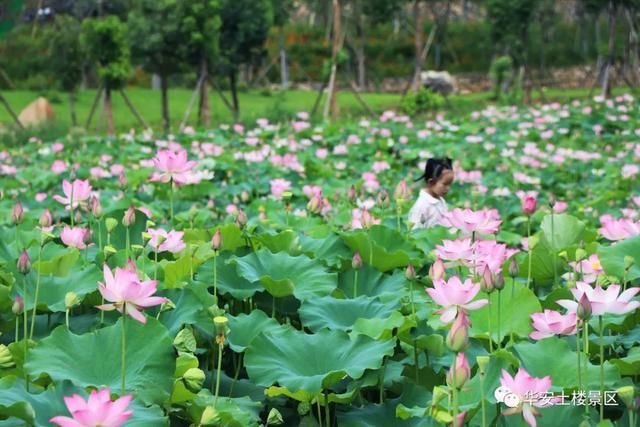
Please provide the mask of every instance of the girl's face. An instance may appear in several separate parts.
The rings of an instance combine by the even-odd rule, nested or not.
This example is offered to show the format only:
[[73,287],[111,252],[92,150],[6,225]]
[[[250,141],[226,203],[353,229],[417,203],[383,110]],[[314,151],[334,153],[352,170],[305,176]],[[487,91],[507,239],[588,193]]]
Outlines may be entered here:
[[428,184],[428,188],[432,195],[436,197],[443,197],[447,194],[454,179],[454,172],[451,170],[444,170],[440,176],[435,180],[430,180]]

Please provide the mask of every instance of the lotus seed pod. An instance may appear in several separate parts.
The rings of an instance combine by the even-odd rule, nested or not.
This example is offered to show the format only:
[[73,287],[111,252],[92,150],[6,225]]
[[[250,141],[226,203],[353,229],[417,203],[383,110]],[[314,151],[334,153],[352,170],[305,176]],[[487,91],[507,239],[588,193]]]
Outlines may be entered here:
[[67,292],[65,295],[65,307],[66,309],[70,309],[80,304],[80,300],[78,296],[75,292]]
[[297,407],[297,411],[298,415],[303,416],[309,413],[311,406],[309,402],[303,401],[299,403]]
[[476,356],[476,361],[478,365],[480,373],[483,374],[486,372],[486,368],[488,365],[490,361],[490,357],[488,356]]
[[108,233],[110,233],[114,230],[118,223],[116,219],[112,218],[107,218],[105,221],[106,228]]
[[620,398],[624,403],[629,410],[633,410],[634,406],[634,402],[635,390],[633,386],[624,386],[617,389],[616,392]]

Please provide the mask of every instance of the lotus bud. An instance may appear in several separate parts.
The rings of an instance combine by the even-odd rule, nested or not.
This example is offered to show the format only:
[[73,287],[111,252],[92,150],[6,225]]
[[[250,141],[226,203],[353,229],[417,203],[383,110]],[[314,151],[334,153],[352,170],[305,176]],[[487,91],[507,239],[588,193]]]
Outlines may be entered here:
[[71,291],[71,292],[66,292],[64,302],[65,300],[65,307],[66,309],[70,309],[80,304],[80,300],[77,294],[76,293]]
[[378,193],[377,198],[377,203],[380,207],[385,208],[389,207],[389,195],[387,191],[383,189]]
[[29,256],[26,250],[24,248],[23,250],[17,261],[17,268],[18,272],[19,272],[26,275],[30,272],[31,264]]
[[414,280],[416,277],[416,273],[414,268],[412,264],[410,263],[407,267],[405,273],[407,280]]
[[624,270],[629,271],[634,264],[635,263],[635,259],[631,256],[628,256],[628,255],[624,257]]
[[135,223],[135,209],[133,205],[131,205],[124,214],[122,222],[123,226],[128,227]]
[[347,196],[348,200],[353,202],[356,198],[356,190],[354,185],[352,185],[349,189],[347,193]]
[[359,252],[357,251],[356,251],[353,256],[352,259],[352,268],[354,269],[358,269],[362,267],[363,261],[361,256]]
[[576,262],[584,259],[587,258],[588,254],[587,253],[584,249],[580,248],[577,248],[575,254],[575,258]]
[[577,426],[580,427],[592,427],[592,426],[591,422],[587,419],[583,419],[579,425]]
[[500,291],[504,288],[505,284],[504,276],[503,276],[502,272],[500,272],[495,275],[495,280],[494,287],[499,291]]
[[478,365],[480,374],[483,375],[486,373],[486,369],[490,361],[490,357],[488,356],[476,356],[476,361]]
[[245,203],[249,201],[250,200],[250,196],[249,192],[245,191],[242,191],[240,195],[240,200]]
[[236,222],[239,227],[242,228],[247,224],[248,220],[246,215],[244,211],[243,210],[239,210],[236,218]]
[[211,241],[212,249],[215,251],[219,251],[222,243],[222,238],[220,229],[217,229],[213,236]]
[[15,363],[11,352],[7,346],[3,344],[0,344],[0,368],[11,368],[15,366]]
[[394,191],[394,199],[398,202],[402,202],[409,199],[410,198],[410,194],[405,180],[403,178],[397,185]]
[[92,233],[90,229],[84,229],[83,240],[83,241],[87,246],[92,240]]
[[201,416],[199,426],[215,426],[220,425],[221,421],[220,415],[214,406],[206,406]]
[[451,425],[453,427],[464,427],[465,423],[465,421],[466,411],[462,411],[464,412],[459,413],[455,419],[453,421]]
[[629,411],[634,410],[634,402],[635,390],[633,386],[624,386],[617,389],[616,392],[620,398],[626,406]]
[[523,201],[522,206],[523,213],[528,216],[532,215],[536,210],[537,205],[537,201],[535,197],[531,196],[526,196]]
[[466,356],[464,352],[458,352],[455,361],[455,378],[453,375],[453,367],[449,371],[446,379],[448,385],[454,387],[458,389],[462,388],[463,386],[470,377],[470,368]]
[[583,321],[587,321],[591,318],[592,314],[592,307],[590,302],[586,294],[583,294],[578,303],[576,311],[577,317]]
[[362,226],[365,228],[370,228],[373,224],[373,217],[366,208],[362,211],[361,218]]
[[299,403],[297,407],[297,411],[298,415],[303,416],[309,413],[311,409],[311,407],[310,403],[306,401],[303,401]]
[[434,281],[444,279],[446,270],[445,266],[443,261],[438,257],[435,262],[431,265],[429,272],[429,274],[433,282]]
[[77,223],[81,223],[82,221],[82,216],[80,210],[76,210],[75,212],[75,216],[74,216],[76,224]]
[[469,339],[468,332],[469,322],[465,313],[464,312],[460,312],[454,320],[448,333],[446,339],[446,343],[449,349],[455,352],[459,352],[464,350],[468,344]]
[[238,196],[233,196],[232,201],[233,204],[235,205],[239,204],[240,200]]
[[121,173],[119,176],[118,183],[119,181],[119,185],[121,188],[125,188],[127,186],[128,182],[124,173]]
[[205,373],[201,369],[197,368],[190,368],[183,374],[182,381],[186,389],[194,394],[199,392],[201,390],[205,380]]
[[513,278],[517,276],[519,273],[519,268],[518,264],[515,259],[516,258],[512,258],[509,264],[508,271],[509,271],[509,275]]
[[320,196],[316,195],[314,195],[309,201],[307,205],[307,210],[310,212],[314,213],[318,213],[321,209],[322,200]]
[[40,217],[39,222],[39,224],[42,228],[46,227],[50,227],[52,223],[52,217],[50,212],[49,209],[45,209],[45,210]]
[[493,292],[495,288],[494,279],[493,274],[487,265],[485,265],[482,276],[480,282],[481,288],[484,292],[489,293]]
[[285,423],[281,414],[276,408],[272,408],[269,413],[268,416],[267,421],[267,425],[281,425]]
[[98,197],[94,195],[91,200],[91,212],[94,217],[100,218],[102,216],[103,210],[102,212],[102,207],[100,201]]
[[108,233],[110,233],[114,230],[117,225],[117,220],[113,218],[107,218],[105,221],[106,228]]
[[24,301],[22,297],[17,295],[12,306],[12,311],[14,315],[18,315],[21,314],[24,309]]
[[23,220],[24,214],[24,210],[22,204],[18,201],[14,206],[12,210],[11,216],[12,220],[16,225],[21,223]]

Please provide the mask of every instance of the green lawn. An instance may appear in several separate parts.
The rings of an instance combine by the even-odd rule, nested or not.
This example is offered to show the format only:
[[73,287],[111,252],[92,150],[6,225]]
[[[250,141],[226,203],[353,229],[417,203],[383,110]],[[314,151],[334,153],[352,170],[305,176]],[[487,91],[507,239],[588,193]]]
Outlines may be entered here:
[[[248,123],[262,116],[274,121],[290,117],[298,111],[311,111],[318,93],[298,90],[275,92],[252,90],[240,94],[241,121]],[[129,88],[127,92],[132,102],[149,124],[155,129],[161,130],[161,117],[160,92],[156,90],[136,88]],[[457,95],[450,97],[450,102],[447,108],[449,113],[455,115],[465,115],[491,103],[491,93],[484,92],[465,95]],[[193,92],[187,89],[171,89],[170,94],[170,112],[173,131],[177,130]],[[70,126],[69,104],[66,94],[57,92],[50,97],[56,115],[55,134],[64,134]],[[130,113],[119,93],[114,93],[113,98],[114,118],[117,129],[123,131],[140,127],[135,117]],[[376,93],[367,93],[362,96],[368,105],[377,114],[386,109],[398,107],[401,98],[400,94]],[[340,119],[366,116],[367,112],[358,102],[352,92],[341,92],[338,99],[341,113]],[[548,102],[554,101],[563,102],[586,97],[590,89],[586,89],[564,90],[552,89],[546,90],[544,99]],[[3,94],[17,113],[37,97],[40,93],[32,91],[4,91]],[[210,100],[213,119],[214,123],[228,123],[232,121],[232,114],[221,100],[217,93],[212,91]],[[95,90],[85,90],[78,95],[77,110],[79,123],[83,127],[95,95]],[[105,133],[104,122],[98,127],[98,116],[101,111],[99,107],[88,133]],[[0,124],[12,123],[7,111],[0,105]],[[194,108],[187,122],[192,125],[196,123],[198,108]],[[540,92],[536,90],[532,94],[534,103],[543,101]],[[628,88],[616,88],[614,94],[629,92]],[[323,113],[321,104],[317,114]],[[230,93],[225,93],[228,99]]]

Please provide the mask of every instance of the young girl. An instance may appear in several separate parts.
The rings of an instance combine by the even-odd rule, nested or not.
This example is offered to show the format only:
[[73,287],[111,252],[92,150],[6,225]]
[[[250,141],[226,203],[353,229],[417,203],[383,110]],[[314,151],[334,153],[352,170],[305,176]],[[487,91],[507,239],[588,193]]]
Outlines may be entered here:
[[425,166],[424,174],[415,181],[425,178],[425,187],[420,190],[420,194],[417,200],[409,212],[408,221],[413,224],[412,229],[423,228],[424,227],[429,228],[434,226],[440,224],[443,216],[447,211],[447,205],[443,197],[447,194],[454,179],[454,174],[451,159],[447,158],[438,159],[434,158],[428,160]]

